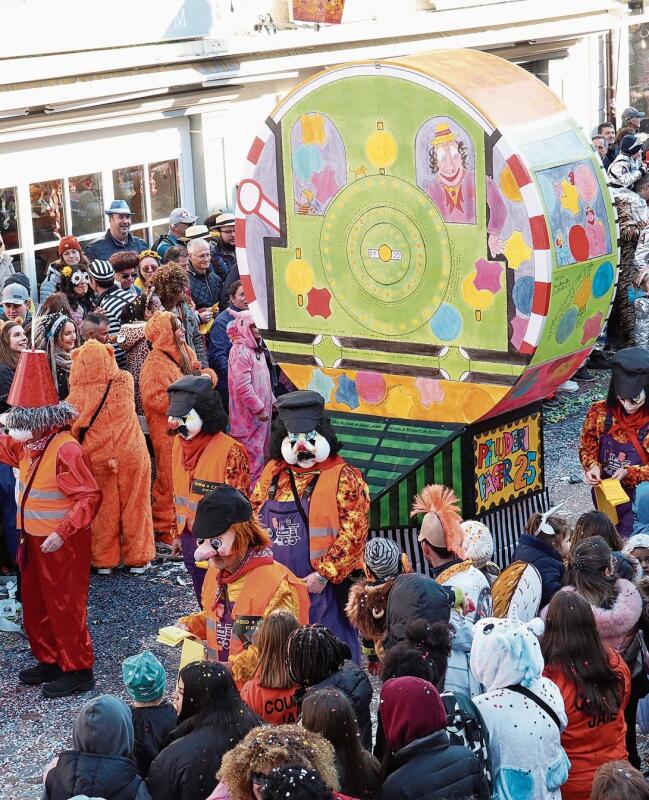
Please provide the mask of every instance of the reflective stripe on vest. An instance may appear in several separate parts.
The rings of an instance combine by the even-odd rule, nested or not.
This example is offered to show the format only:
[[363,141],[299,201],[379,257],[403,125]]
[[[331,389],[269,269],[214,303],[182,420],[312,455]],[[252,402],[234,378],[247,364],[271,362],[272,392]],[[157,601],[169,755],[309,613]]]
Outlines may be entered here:
[[198,504],[203,495],[191,491],[190,482],[199,481],[218,483],[225,483],[225,468],[228,454],[236,440],[224,433],[220,433],[209,441],[197,462],[193,473],[189,473],[183,465],[181,440],[175,438],[172,449],[172,469],[176,523],[179,536],[186,526],[191,532]]
[[[24,514],[24,527],[26,532],[32,535],[45,537],[56,531],[74,504],[74,500],[64,495],[58,488],[56,480],[56,468],[58,452],[62,445],[73,442],[78,445],[75,439],[67,432],[60,432],[53,438],[40,459],[35,477],[25,503]],[[29,458],[25,456],[20,462],[19,495],[17,518],[17,525],[21,525],[21,516],[20,509],[23,497],[33,466]]]

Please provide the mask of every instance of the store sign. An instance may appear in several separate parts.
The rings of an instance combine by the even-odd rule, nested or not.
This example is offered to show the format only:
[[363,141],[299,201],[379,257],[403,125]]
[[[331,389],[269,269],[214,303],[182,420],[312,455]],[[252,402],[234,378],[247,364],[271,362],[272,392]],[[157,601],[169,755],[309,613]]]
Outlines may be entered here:
[[483,432],[474,437],[474,456],[475,478],[476,512],[480,513],[507,503],[532,492],[542,489],[543,485],[542,477],[541,422],[540,413],[535,413],[524,418]]

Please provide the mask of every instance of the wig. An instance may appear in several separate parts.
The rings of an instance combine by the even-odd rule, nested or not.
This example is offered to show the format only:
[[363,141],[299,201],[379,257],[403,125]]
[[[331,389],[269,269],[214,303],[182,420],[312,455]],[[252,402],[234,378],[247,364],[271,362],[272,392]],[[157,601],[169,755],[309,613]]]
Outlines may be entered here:
[[62,429],[70,425],[79,415],[78,409],[66,402],[61,402],[56,405],[36,407],[12,407],[5,415],[5,424],[7,428],[24,431],[47,431],[55,429]]
[[221,397],[217,391],[213,390],[208,398],[201,398],[196,401],[194,408],[201,419],[203,423],[202,432],[211,435],[223,432],[227,429],[228,419],[223,408]]
[[256,514],[253,513],[252,517],[248,520],[244,522],[235,523],[231,526],[235,534],[235,540],[232,552],[238,561],[242,561],[251,548],[271,548],[271,541],[269,533],[261,524]]
[[447,549],[461,558],[465,557],[463,545],[464,537],[464,532],[461,526],[462,519],[458,507],[459,501],[452,489],[438,484],[425,486],[420,495],[415,496],[410,516],[415,516],[420,513],[434,513],[438,518],[443,530]]
[[170,312],[178,304],[178,297],[184,293],[188,285],[188,280],[186,270],[175,262],[168,262],[157,270],[151,281],[163,307]]

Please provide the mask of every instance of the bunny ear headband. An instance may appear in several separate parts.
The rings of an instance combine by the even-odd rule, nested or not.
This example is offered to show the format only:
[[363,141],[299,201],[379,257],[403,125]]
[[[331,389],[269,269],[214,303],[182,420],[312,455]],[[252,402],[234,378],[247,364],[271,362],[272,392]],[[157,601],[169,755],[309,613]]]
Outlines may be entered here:
[[537,533],[541,532],[553,536],[557,533],[556,532],[549,523],[548,520],[555,512],[563,508],[566,502],[562,502],[543,513],[537,530]]

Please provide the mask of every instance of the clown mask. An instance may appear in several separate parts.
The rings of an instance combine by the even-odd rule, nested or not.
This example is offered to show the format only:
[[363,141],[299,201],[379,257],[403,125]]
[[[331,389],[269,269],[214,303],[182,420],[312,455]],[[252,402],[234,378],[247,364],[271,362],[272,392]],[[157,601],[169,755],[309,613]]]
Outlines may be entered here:
[[228,528],[224,533],[209,539],[197,539],[197,547],[194,553],[194,558],[196,563],[213,559],[217,567],[221,569],[230,565],[233,559],[233,553],[236,536],[235,532],[232,528]]
[[290,465],[305,468],[311,468],[317,463],[321,463],[327,459],[330,453],[330,445],[324,437],[315,430],[305,433],[293,433],[289,432],[282,442],[281,450],[283,459]]
[[203,422],[196,410],[192,408],[187,415],[180,417],[168,416],[168,426],[172,433],[180,435],[184,440],[191,440],[202,430]]

